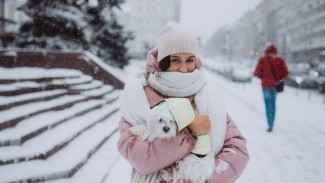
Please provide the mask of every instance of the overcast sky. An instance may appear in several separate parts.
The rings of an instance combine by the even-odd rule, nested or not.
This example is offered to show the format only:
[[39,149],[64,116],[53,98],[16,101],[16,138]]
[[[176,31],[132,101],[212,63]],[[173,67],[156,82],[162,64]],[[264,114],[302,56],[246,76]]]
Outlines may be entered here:
[[182,0],[181,13],[181,18],[180,23],[192,30],[197,36],[201,37],[203,42],[204,42],[220,27],[224,25],[232,25],[247,11],[255,9],[262,0]]

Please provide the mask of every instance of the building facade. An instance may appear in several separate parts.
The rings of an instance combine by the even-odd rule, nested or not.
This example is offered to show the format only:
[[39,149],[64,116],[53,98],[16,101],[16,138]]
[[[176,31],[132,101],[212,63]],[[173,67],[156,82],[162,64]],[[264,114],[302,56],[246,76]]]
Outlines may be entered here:
[[249,56],[250,52],[250,50],[255,50],[254,39],[253,35],[255,34],[253,26],[254,27],[252,19],[253,17],[253,11],[247,12],[244,16],[240,18],[234,26],[232,26],[230,35],[230,39],[231,55],[240,56]]
[[259,57],[264,54],[264,50],[267,43],[275,43],[278,48],[279,55],[283,57],[289,62],[325,62],[325,1],[321,0],[264,0],[251,12],[247,13],[232,26],[232,32],[231,36],[232,40],[231,48],[234,55],[247,57],[248,49],[253,49],[255,58]]
[[147,52],[156,46],[156,38],[158,33],[165,25],[169,21],[180,22],[180,0],[127,0],[125,4],[123,5],[122,10],[125,14],[120,17],[121,24],[122,23],[127,31],[131,31],[133,33],[134,39],[128,43],[129,51],[129,55],[136,58],[144,58]]
[[278,35],[280,39],[278,43],[281,47],[280,52],[289,60],[296,62],[316,62],[325,61],[325,1],[321,0],[310,0],[306,1],[302,0],[287,0],[283,1],[279,1],[279,9],[278,16],[282,18],[278,20]]

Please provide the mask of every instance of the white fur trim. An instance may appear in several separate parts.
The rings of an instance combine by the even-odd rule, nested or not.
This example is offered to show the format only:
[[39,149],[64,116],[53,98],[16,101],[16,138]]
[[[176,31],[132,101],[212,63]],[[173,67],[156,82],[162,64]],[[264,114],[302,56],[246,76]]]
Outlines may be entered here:
[[123,93],[119,96],[120,110],[123,118],[125,118],[128,122],[134,126],[135,125],[140,124],[145,125],[146,123],[147,114],[148,114],[150,110],[150,106],[143,88],[146,84],[146,73],[138,73],[134,74],[131,74],[131,75],[128,80],[128,81],[125,85]]
[[209,154],[202,158],[200,158],[193,154],[190,154],[185,157],[181,160],[177,162],[177,170],[178,168],[177,175],[177,180],[184,180],[186,179],[196,183],[204,183],[205,181],[210,179],[213,173],[215,165],[214,162],[214,155],[210,153]]
[[223,101],[220,94],[218,92],[217,88],[213,87],[210,83],[208,83],[194,96],[194,100],[199,114],[204,114],[209,115],[209,116],[211,123],[211,133],[209,133],[211,145],[211,149],[214,154],[216,155],[219,153],[223,146],[225,137],[226,129],[226,117],[227,115]]

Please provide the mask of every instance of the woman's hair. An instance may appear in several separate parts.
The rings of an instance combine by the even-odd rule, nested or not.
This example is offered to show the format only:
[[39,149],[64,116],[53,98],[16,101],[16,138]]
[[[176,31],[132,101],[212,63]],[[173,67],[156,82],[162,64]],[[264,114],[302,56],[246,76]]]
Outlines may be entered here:
[[167,70],[170,66],[170,56],[171,55],[167,56],[160,61],[158,66],[159,66],[160,71],[165,72],[163,71],[167,71]]

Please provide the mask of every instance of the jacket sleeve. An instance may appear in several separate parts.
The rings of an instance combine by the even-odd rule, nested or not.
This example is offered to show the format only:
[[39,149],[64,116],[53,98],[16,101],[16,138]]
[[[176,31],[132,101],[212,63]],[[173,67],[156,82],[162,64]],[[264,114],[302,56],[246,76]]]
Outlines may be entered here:
[[261,58],[260,58],[256,66],[254,74],[256,77],[260,78],[264,77],[261,75],[263,74],[262,69],[262,65]]
[[180,132],[177,133],[176,137],[168,140],[164,139],[155,139],[150,143],[147,141],[143,141],[135,136],[131,134],[129,128],[133,126],[123,118],[119,122],[120,137],[117,145],[120,153],[136,170],[143,174],[149,174],[155,172],[164,168],[174,163],[182,158],[191,152],[195,145],[196,140],[190,133],[186,128]]
[[241,133],[229,116],[227,116],[227,128],[226,135],[223,148],[219,154],[215,158],[215,163],[216,167],[212,176],[208,183],[222,182],[223,183],[233,183],[241,175],[245,168],[248,162],[249,158],[248,151],[246,147],[246,140]]

